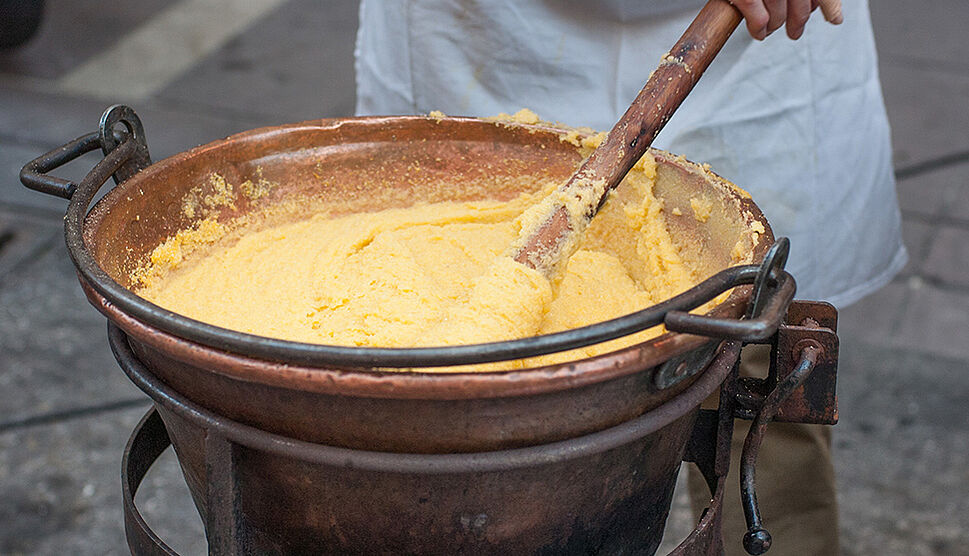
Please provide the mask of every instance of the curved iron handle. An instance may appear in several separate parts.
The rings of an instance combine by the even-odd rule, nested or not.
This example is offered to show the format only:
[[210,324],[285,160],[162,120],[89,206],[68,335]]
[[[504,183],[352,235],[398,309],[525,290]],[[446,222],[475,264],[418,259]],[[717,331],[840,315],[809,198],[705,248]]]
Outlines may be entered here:
[[796,285],[793,277],[785,271],[782,271],[776,292],[769,297],[762,314],[758,318],[734,320],[710,317],[679,311],[672,311],[667,314],[664,321],[666,328],[671,331],[725,339],[748,341],[759,341],[770,337],[777,331],[795,294]]
[[821,345],[810,339],[807,345],[801,349],[798,364],[792,372],[770,392],[756,416],[746,437],[742,453],[740,470],[741,476],[741,500],[748,529],[743,538],[743,545],[748,554],[759,555],[768,551],[772,541],[771,535],[763,526],[758,505],[755,486],[755,474],[757,457],[767,426],[789,395],[799,387],[814,369],[823,351]]
[[[47,173],[100,147],[105,156],[89,174],[101,175],[106,172],[114,177],[116,183],[120,183],[151,164],[144,128],[139,118],[131,108],[123,105],[112,105],[103,113],[98,130],[80,137],[44,154],[28,163],[20,170],[20,181],[25,187],[70,200],[80,185],[76,182],[51,175]],[[119,123],[124,129],[117,129]],[[107,158],[114,152],[113,158]]]
[[48,152],[29,162],[22,168],[19,176],[22,184],[31,189],[54,196],[70,199],[78,187],[78,183],[58,177],[47,175],[47,173],[79,157],[100,147],[99,132],[92,132]]
[[785,237],[781,237],[771,246],[762,263],[754,283],[754,289],[745,319],[739,320],[717,318],[694,314],[683,311],[669,311],[663,320],[666,328],[671,331],[723,339],[750,341],[764,340],[776,333],[796,292],[796,283],[793,277],[784,270],[790,247],[790,241]]

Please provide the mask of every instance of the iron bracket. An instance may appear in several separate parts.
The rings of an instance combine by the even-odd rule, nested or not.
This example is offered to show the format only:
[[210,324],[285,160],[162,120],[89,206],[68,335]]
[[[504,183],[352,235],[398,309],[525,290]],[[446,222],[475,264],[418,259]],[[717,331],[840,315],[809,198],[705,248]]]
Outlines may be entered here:
[[752,420],[762,410],[765,397],[787,378],[797,369],[804,347],[818,348],[816,363],[802,385],[790,393],[777,408],[772,420],[782,422],[833,425],[838,422],[838,409],[836,392],[839,351],[839,340],[836,332],[837,324],[837,310],[828,303],[797,300],[790,305],[784,320],[773,337],[764,343],[772,346],[770,369],[767,378],[739,377],[730,393],[738,404],[734,412],[734,417]]

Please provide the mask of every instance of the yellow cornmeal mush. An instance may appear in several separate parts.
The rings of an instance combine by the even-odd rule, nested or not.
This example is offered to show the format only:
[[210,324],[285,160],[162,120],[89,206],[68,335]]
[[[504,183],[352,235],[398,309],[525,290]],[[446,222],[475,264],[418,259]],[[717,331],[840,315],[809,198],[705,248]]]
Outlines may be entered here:
[[[656,175],[656,163],[648,152],[611,196],[582,237],[573,254],[551,279],[510,259],[508,250],[533,215],[528,211],[557,186],[556,182],[508,201],[444,202],[345,215],[323,207],[307,218],[230,234],[230,227],[203,220],[192,230],[181,232],[157,248],[140,274],[139,294],[155,304],[197,320],[248,333],[303,342],[346,346],[409,347],[451,345],[507,340],[570,329],[614,318],[655,304],[695,285],[700,277],[681,258],[667,228],[662,203],[651,193]],[[610,342],[524,361],[507,362],[485,368],[518,368],[584,358],[640,342],[663,332],[660,327]]]

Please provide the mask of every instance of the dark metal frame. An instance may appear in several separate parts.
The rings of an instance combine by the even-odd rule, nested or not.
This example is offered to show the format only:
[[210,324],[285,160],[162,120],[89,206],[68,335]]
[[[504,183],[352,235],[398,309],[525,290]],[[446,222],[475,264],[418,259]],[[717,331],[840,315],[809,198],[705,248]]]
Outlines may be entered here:
[[[500,451],[459,454],[409,454],[365,451],[308,443],[259,430],[214,414],[184,398],[154,376],[134,355],[123,332],[109,323],[109,341],[116,358],[129,378],[161,407],[202,426],[205,431],[208,509],[205,527],[210,554],[243,554],[247,552],[247,527],[239,509],[239,497],[234,470],[234,455],[239,446],[310,463],[346,465],[361,469],[385,472],[420,474],[445,474],[495,471],[540,465],[606,451],[649,434],[665,426],[700,403],[711,389],[736,375],[740,344],[734,341],[722,351],[697,382],[681,395],[640,417],[608,429],[581,437],[544,445]],[[721,554],[722,542],[720,518],[733,424],[732,402],[724,395],[720,410],[701,410],[683,461],[696,462],[711,488],[711,504],[693,532],[669,555],[674,556]],[[151,530],[134,503],[134,498],[143,479],[154,462],[172,443],[157,410],[153,408],[142,418],[129,439],[122,463],[122,485],[126,535],[130,549],[134,555],[177,555],[172,549]]]
[[[787,320],[797,319],[798,324],[782,323],[768,343],[773,345],[771,373],[764,379],[738,377],[740,342],[727,342],[693,385],[676,397],[646,414],[608,429],[564,441],[518,449],[462,454],[408,454],[364,451],[310,443],[279,436],[215,415],[181,396],[147,370],[131,350],[126,335],[112,323],[108,325],[109,342],[117,361],[128,377],[160,407],[184,417],[206,430],[207,494],[210,498],[206,527],[210,553],[245,553],[246,526],[238,509],[239,495],[234,476],[233,457],[237,445],[310,463],[346,465],[361,469],[402,473],[435,474],[496,471],[536,465],[609,450],[662,428],[702,401],[711,390],[721,385],[720,405],[717,410],[701,410],[682,460],[696,464],[712,492],[711,503],[694,530],[669,556],[720,554],[723,544],[720,526],[724,486],[728,470],[734,418],[753,419],[741,456],[741,499],[748,527],[742,543],[749,554],[759,555],[770,549],[771,537],[762,522],[756,495],[755,472],[758,451],[769,421],[777,420],[834,425],[838,421],[835,395],[838,346],[833,321],[821,325],[804,315],[831,316],[830,305],[798,301],[787,313]],[[126,447],[122,470],[125,523],[130,549],[137,555],[175,554],[148,526],[134,505],[134,494],[151,465],[171,443],[155,408],[140,421]],[[795,340],[791,352],[782,353]]]
[[[152,530],[136,506],[134,499],[144,478],[153,464],[171,445],[171,441],[157,410],[151,409],[144,415],[131,434],[125,449],[122,463],[123,509],[127,542],[131,553],[137,556],[179,556],[176,552]],[[726,476],[704,476],[713,481],[714,488],[711,492],[711,501],[694,530],[669,556],[720,555],[723,544],[721,522]],[[699,421],[691,445],[700,450],[722,450],[724,445],[729,448],[729,434],[732,429],[714,428],[713,440],[717,446],[709,446],[709,430],[700,426]],[[230,534],[208,534],[210,553],[232,554],[241,552],[238,548],[240,542]],[[704,410],[700,413],[705,425],[717,416],[716,411]],[[212,523],[207,526],[207,530],[228,532],[234,530],[238,533],[238,528],[220,528]],[[691,452],[683,460],[690,462],[694,456]],[[228,469],[222,466],[212,466],[218,469]],[[213,505],[222,509],[228,506]],[[223,550],[219,551],[216,546],[221,546]]]

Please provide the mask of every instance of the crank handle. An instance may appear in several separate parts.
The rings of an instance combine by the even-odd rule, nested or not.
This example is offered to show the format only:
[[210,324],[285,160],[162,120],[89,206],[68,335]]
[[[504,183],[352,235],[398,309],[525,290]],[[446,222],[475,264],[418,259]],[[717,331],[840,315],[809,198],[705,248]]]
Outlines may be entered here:
[[793,371],[770,392],[756,416],[746,437],[742,451],[740,471],[741,475],[741,499],[748,529],[743,538],[743,545],[748,554],[759,555],[768,551],[772,541],[770,533],[763,527],[756,495],[755,480],[756,463],[759,449],[768,425],[787,398],[801,385],[814,369],[824,350],[818,342],[811,342],[801,349],[799,362]]

